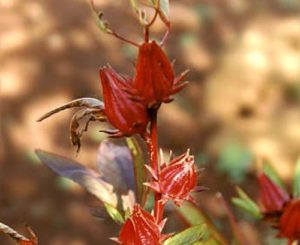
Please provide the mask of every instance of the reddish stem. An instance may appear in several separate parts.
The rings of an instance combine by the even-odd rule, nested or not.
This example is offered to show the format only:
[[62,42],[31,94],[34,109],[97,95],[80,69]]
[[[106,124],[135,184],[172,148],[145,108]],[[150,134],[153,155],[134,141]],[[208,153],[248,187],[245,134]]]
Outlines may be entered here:
[[[155,12],[153,17],[151,21],[146,25],[145,24],[144,33],[144,41],[147,42],[149,41],[149,30],[150,28],[154,23],[156,19],[159,14],[159,10],[156,6],[156,8],[154,8]],[[158,5],[159,7],[159,4]]]
[[149,42],[149,28],[147,25],[144,29],[144,41],[145,43]]
[[[150,164],[152,169],[153,169],[156,176],[159,176],[159,171],[160,171],[159,167],[158,156],[157,133],[157,109],[151,109],[150,112],[151,121],[150,130],[150,137],[147,138],[146,143],[147,141],[148,150],[150,157]],[[161,194],[156,192],[155,191],[154,215],[158,224],[163,218],[163,210],[165,205],[161,200]]]
[[220,199],[223,206],[224,207],[229,219],[229,221],[231,225],[234,235],[238,244],[243,245],[241,244],[246,244],[243,234],[241,232],[237,222],[228,204],[221,193],[217,193],[217,198]]
[[167,30],[162,39],[160,43],[161,48],[165,43],[169,35],[170,31],[171,28],[169,24],[167,26]]
[[151,166],[155,172],[155,173],[158,177],[159,172],[158,159],[158,155],[157,134],[157,109],[151,109],[150,112],[151,121],[150,134],[150,156]]
[[116,32],[112,30],[110,33],[107,33],[114,36],[118,39],[122,41],[126,42],[136,47],[137,47],[141,46],[137,43],[128,39],[127,39]]

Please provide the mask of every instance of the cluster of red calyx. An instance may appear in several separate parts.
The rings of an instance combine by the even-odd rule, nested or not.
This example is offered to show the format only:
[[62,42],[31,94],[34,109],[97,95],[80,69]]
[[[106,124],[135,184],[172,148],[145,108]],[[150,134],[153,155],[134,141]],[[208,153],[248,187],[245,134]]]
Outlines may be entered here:
[[290,244],[296,240],[300,240],[300,200],[292,198],[285,190],[280,187],[275,183],[266,175],[264,173],[260,173],[258,177],[260,189],[261,200],[263,207],[264,218],[268,221],[272,222],[273,227],[279,230],[278,237],[287,238]]
[[188,150],[187,152],[175,158],[168,163],[163,163],[160,171],[157,177],[153,169],[148,166],[147,167],[153,177],[154,181],[145,184],[158,193],[162,194],[161,202],[164,204],[169,200],[172,200],[179,207],[185,199],[194,203],[194,200],[190,194],[191,192],[204,190],[207,188],[197,186],[197,171],[195,170],[194,157],[190,155]]
[[[164,205],[168,200],[172,200],[176,205],[180,206],[184,200],[194,201],[190,194],[193,191],[198,191],[205,190],[204,186],[197,188],[197,175],[194,162],[194,156],[189,155],[189,149],[187,152],[172,160],[167,164],[165,163],[161,165],[162,169],[157,177],[152,168],[148,167],[148,169],[153,176],[155,181],[144,184],[152,188],[157,193],[162,194],[161,204]],[[124,245],[156,245],[161,244],[162,240],[166,239],[169,235],[162,235],[161,232],[164,226],[165,220],[158,222],[156,218],[151,214],[142,209],[139,204],[135,204],[131,217],[127,219],[121,230],[118,238],[113,238],[114,241]]]
[[187,83],[182,81],[187,71],[182,73],[176,78],[171,64],[160,46],[154,41],[150,42],[144,42],[139,48],[138,57],[134,77],[133,79],[119,74],[111,68],[105,68],[100,69],[100,78],[103,90],[103,94],[105,107],[105,111],[108,121],[117,129],[114,131],[103,131],[111,134],[112,137],[129,136],[136,134],[144,136],[149,120],[149,109],[157,109],[161,103],[171,101],[171,96],[181,90]]
[[[100,78],[103,90],[104,106],[104,111],[108,121],[117,129],[103,131],[114,137],[130,136],[135,134],[139,134],[147,141],[151,136],[153,121],[153,112],[156,113],[162,103],[166,103],[172,101],[171,96],[181,90],[187,83],[182,81],[187,71],[182,73],[176,78],[171,62],[168,59],[161,46],[155,41],[149,41],[148,34],[150,24],[145,27],[145,41],[141,45],[137,44],[138,50],[138,55],[134,74],[133,78],[119,74],[110,67],[104,67],[100,69]],[[161,167],[161,171],[157,174],[154,169],[150,168],[149,169],[154,181],[145,184],[152,188],[161,199],[155,201],[159,201],[160,205],[164,205],[168,200],[173,200],[176,205],[181,205],[184,200],[193,201],[190,195],[191,191],[197,190],[197,176],[194,163],[194,157],[189,155],[189,150],[186,153],[174,159],[168,164],[164,163]],[[139,205],[135,204],[131,215],[125,222],[122,227],[118,238],[113,238],[114,241],[124,245],[155,245],[162,244],[162,242],[167,236],[161,234],[164,223],[162,212],[163,206],[158,212],[156,202],[153,215],[147,212]],[[150,155],[158,153],[156,148],[154,152],[149,151]],[[155,16],[160,15],[160,11],[158,8]],[[151,121],[151,127],[147,128]],[[152,24],[156,17],[153,18]]]

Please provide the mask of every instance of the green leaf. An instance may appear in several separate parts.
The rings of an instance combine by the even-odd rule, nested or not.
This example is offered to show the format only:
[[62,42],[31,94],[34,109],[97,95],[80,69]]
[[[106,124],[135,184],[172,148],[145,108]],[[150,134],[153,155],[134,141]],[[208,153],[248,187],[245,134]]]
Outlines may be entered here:
[[193,226],[201,224],[205,224],[207,225],[207,229],[209,230],[211,235],[211,239],[215,241],[217,245],[218,244],[225,244],[227,243],[225,239],[222,234],[221,234],[213,223],[210,219],[201,208],[191,203],[187,202],[186,202],[179,208],[180,207],[175,207],[176,212],[184,219],[186,223],[187,223],[191,226]]
[[217,241],[213,239],[210,239],[206,241],[198,241],[193,244],[194,245],[217,245],[221,244]]
[[246,148],[238,142],[234,141],[228,141],[222,150],[218,163],[217,168],[221,173],[223,173],[227,174],[234,183],[238,183],[242,182],[245,178],[247,173],[248,173],[252,163],[253,163],[253,156],[251,152]]
[[232,202],[237,206],[239,207],[253,216],[259,219],[262,218],[262,215],[259,208],[255,202],[251,199],[249,197],[241,188],[237,187],[237,191],[239,196],[239,198],[232,198]]
[[270,162],[265,159],[263,161],[263,172],[275,183],[284,190],[286,190],[286,189],[280,177],[277,172],[270,163]]
[[298,159],[296,166],[294,178],[293,183],[293,196],[296,198],[300,198],[300,159]]
[[119,210],[114,207],[111,205],[107,203],[104,203],[104,206],[107,212],[110,216],[115,222],[120,224],[124,223],[124,219],[122,215],[119,211]]
[[[209,232],[206,225],[202,224],[203,225],[199,225],[191,227],[181,232],[176,234],[164,242],[164,245],[192,245],[194,244],[201,239],[206,238],[204,237],[209,236]],[[206,243],[201,243],[204,244]]]
[[141,206],[145,206],[144,205],[146,201],[148,192],[147,187],[142,183],[145,183],[147,177],[146,170],[144,166],[144,162],[143,153],[141,148],[136,138],[132,137],[127,137],[126,139],[128,147],[130,150],[132,156],[135,179],[135,183],[137,199]]
[[124,215],[124,220],[127,220],[131,215],[131,211],[128,209],[126,209]]

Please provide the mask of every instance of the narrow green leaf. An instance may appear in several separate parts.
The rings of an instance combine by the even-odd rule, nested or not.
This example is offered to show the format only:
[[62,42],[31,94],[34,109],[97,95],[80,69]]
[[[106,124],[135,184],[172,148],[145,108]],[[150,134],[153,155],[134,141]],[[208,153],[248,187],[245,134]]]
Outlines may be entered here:
[[263,171],[270,179],[284,190],[286,190],[285,186],[282,181],[280,177],[277,172],[270,163],[270,162],[264,159],[263,162]]
[[210,232],[212,239],[213,240],[218,244],[228,244],[223,236],[218,230],[211,220],[205,213],[205,212],[201,210],[201,208],[191,203],[187,202],[186,202],[179,208],[180,207],[175,207],[176,212],[191,226],[193,226],[201,224],[206,224],[207,228]]
[[294,178],[293,183],[293,195],[295,198],[299,198],[300,196],[300,159],[298,159],[296,166]]
[[199,225],[191,227],[179,233],[178,233],[165,241],[164,244],[165,245],[192,245],[194,244],[201,239],[207,237],[205,236],[209,236],[209,232],[206,225],[202,224],[203,225]]
[[193,244],[194,245],[219,245],[221,244],[217,241],[213,239],[210,239],[206,241],[198,241]]
[[118,209],[107,203],[104,203],[104,206],[107,212],[110,216],[115,222],[120,224],[124,223],[124,219],[122,215],[119,211]]
[[138,202],[139,203],[140,203],[142,207],[145,204],[147,195],[147,189],[145,185],[142,183],[146,182],[146,176],[147,178],[146,170],[144,166],[144,162],[143,153],[141,148],[136,138],[132,137],[130,137],[126,138],[126,139],[129,150],[130,149],[133,161],[133,165],[135,178],[136,194]]
[[237,206],[239,207],[253,216],[259,219],[262,218],[262,215],[259,208],[255,202],[251,199],[249,197],[241,188],[237,187],[237,191],[239,196],[239,198],[232,198],[232,202]]

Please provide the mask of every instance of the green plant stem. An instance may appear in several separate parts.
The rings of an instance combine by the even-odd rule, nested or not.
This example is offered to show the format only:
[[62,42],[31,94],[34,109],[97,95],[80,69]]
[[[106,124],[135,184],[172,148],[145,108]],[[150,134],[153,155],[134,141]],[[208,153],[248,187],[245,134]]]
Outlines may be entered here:
[[[148,150],[150,157],[150,164],[156,176],[159,176],[160,167],[159,165],[158,158],[158,154],[157,133],[157,109],[151,109],[150,112],[151,121],[150,130],[150,136],[147,141]],[[163,218],[163,211],[165,204],[162,203],[161,198],[161,194],[156,192],[154,197],[155,201],[154,206],[154,216],[158,224]]]

